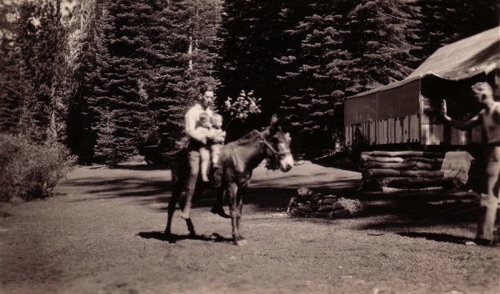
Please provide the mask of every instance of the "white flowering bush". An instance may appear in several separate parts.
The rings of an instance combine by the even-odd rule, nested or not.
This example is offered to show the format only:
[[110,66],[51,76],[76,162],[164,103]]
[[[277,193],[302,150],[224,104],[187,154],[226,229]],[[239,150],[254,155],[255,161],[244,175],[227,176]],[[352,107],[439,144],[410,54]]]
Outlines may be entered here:
[[243,89],[237,98],[233,100],[230,96],[224,103],[224,111],[228,114],[231,121],[238,120],[244,122],[261,113],[261,109],[260,104],[261,99],[253,96],[253,91],[249,91],[247,94]]

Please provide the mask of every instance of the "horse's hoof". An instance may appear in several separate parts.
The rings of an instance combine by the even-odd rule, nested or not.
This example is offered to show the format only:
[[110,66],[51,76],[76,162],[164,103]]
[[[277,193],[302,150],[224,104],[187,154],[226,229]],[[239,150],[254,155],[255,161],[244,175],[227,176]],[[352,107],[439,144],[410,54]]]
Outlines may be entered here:
[[182,219],[189,220],[190,219],[190,215],[189,214],[181,213],[180,216]]

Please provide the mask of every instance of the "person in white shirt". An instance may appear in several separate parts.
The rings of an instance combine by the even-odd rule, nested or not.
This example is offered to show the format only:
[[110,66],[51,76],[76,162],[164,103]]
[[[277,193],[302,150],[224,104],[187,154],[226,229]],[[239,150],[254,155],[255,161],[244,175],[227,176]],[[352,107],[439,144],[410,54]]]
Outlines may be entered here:
[[476,98],[485,107],[477,115],[464,122],[455,120],[448,116],[446,101],[442,100],[442,116],[444,120],[460,130],[464,130],[472,128],[476,126],[482,125],[486,133],[487,139],[487,145],[485,149],[487,164],[486,172],[487,178],[486,193],[481,195],[481,206],[485,208],[485,212],[479,222],[476,238],[476,243],[482,245],[493,245],[496,216],[499,204],[500,190],[500,102],[495,102],[492,87],[486,82],[479,82],[471,86],[473,94]]
[[[203,85],[200,89],[199,101],[186,112],[185,119],[185,132],[189,139],[188,147],[188,157],[190,172],[183,192],[185,193],[186,201],[181,217],[188,220],[190,216],[193,196],[199,176],[201,159],[200,154],[200,148],[206,145],[212,139],[210,135],[199,133],[196,129],[199,123],[200,115],[203,113],[210,117],[211,117],[213,113],[210,107],[212,105],[214,96],[214,91],[212,87],[205,85]],[[223,217],[230,217],[224,212],[222,199],[218,196],[216,202],[211,211]]]

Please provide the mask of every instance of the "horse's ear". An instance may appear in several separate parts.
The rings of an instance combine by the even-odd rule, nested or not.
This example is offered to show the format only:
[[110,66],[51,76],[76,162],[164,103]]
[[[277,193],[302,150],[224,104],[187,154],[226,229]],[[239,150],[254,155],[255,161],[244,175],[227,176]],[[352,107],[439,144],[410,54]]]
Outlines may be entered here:
[[271,118],[271,120],[269,130],[271,135],[275,134],[279,129],[279,120],[276,114],[274,114]]
[[285,134],[285,139],[288,145],[289,143],[290,145],[291,140],[292,140],[289,132],[288,132],[286,133]]
[[271,118],[270,125],[272,127],[273,127],[277,126],[278,122],[278,118],[276,114],[273,114]]

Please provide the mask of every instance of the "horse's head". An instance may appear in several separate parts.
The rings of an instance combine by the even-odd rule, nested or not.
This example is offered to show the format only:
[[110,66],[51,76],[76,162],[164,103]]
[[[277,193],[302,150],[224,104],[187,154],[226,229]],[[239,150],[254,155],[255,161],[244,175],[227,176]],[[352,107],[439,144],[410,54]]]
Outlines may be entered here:
[[293,166],[294,162],[293,157],[291,153],[290,146],[291,138],[289,133],[284,133],[281,128],[278,121],[277,117],[273,116],[270,126],[264,132],[263,143],[267,146],[266,150],[269,158],[276,160],[279,165],[279,169],[284,172],[288,172]]

